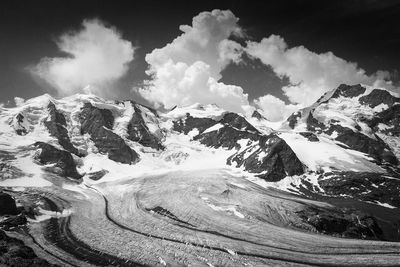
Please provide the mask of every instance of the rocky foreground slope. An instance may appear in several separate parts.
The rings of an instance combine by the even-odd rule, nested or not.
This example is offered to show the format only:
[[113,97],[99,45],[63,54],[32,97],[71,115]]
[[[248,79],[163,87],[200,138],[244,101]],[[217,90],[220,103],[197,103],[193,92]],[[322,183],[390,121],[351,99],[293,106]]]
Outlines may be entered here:
[[[57,100],[48,95],[33,98],[15,108],[0,108],[0,187],[15,191],[12,195],[18,199],[21,188],[40,188],[55,187],[71,182],[82,185],[107,183],[134,177],[143,177],[174,171],[196,172],[202,169],[235,169],[249,180],[262,186],[280,189],[307,199],[325,201],[336,206],[328,208],[312,205],[293,212],[300,221],[290,221],[289,225],[300,225],[304,229],[344,237],[390,240],[400,240],[400,236],[390,238],[400,221],[393,221],[392,211],[398,211],[400,207],[400,98],[386,90],[357,85],[342,85],[323,96],[311,106],[294,113],[276,128],[256,110],[251,117],[226,111],[214,105],[194,105],[186,107],[179,107],[167,112],[160,112],[132,101],[108,101],[93,95],[76,95]],[[40,216],[40,212],[32,206],[30,212],[17,210],[12,200],[7,208],[7,218],[0,223],[8,229],[26,224],[26,218]],[[174,219],[174,213],[158,205],[154,212]],[[381,219],[373,212],[375,207],[385,214]],[[223,195],[229,199],[231,193],[228,189]],[[5,242],[15,242],[4,237]]]

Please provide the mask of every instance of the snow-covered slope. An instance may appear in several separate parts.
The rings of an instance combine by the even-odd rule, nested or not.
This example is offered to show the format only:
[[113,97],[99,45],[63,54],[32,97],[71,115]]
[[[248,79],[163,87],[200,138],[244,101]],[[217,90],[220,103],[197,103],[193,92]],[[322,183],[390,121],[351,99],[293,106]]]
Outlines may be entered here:
[[[79,94],[57,100],[48,95],[33,98],[15,108],[0,108],[0,156],[2,173],[0,177],[0,186],[48,186],[54,183],[54,179],[74,179],[78,181],[90,179],[92,183],[166,172],[173,170],[192,170],[214,168],[229,168],[240,172],[251,180],[261,184],[303,194],[313,193],[342,195],[336,184],[362,179],[362,174],[370,180],[377,179],[385,186],[390,183],[393,188],[400,188],[399,162],[400,106],[399,98],[388,91],[358,85],[352,86],[343,85],[321,97],[314,105],[296,112],[279,128],[272,129],[275,125],[256,113],[248,117],[226,111],[215,105],[205,105],[197,104],[186,107],[177,107],[168,112],[162,113],[132,101],[109,101],[96,96]],[[376,182],[364,184],[364,196],[370,196],[369,201],[400,207],[400,197],[384,198],[374,195]],[[358,191],[357,196],[362,199],[363,193]],[[351,191],[345,195],[355,196]],[[328,181],[336,181],[335,186]]]

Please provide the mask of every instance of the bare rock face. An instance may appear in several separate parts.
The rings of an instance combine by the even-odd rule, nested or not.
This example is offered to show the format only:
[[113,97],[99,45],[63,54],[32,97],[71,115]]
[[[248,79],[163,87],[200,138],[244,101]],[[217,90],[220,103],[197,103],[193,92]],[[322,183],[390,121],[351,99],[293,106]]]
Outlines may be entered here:
[[367,239],[378,240],[383,240],[383,234],[382,230],[379,226],[375,217],[356,210],[349,209],[344,211],[336,208],[331,209],[312,207],[310,207],[297,213],[305,222],[306,222],[314,227],[318,232],[330,235],[349,238]]
[[[400,132],[400,105],[396,103],[400,100],[385,90],[374,89],[370,94],[360,97],[359,102],[364,105],[368,105],[372,108],[382,103],[387,104],[389,108],[374,115],[372,118],[358,114],[354,117],[355,122],[354,130],[340,124],[340,121],[332,119],[324,123],[319,121],[316,117],[317,107],[312,108],[307,115],[306,121],[307,130],[313,133],[320,134],[326,134],[331,135],[335,133],[334,139],[346,145],[347,148],[365,153],[375,160],[379,164],[384,164],[388,163],[396,166],[399,162],[391,148],[375,133],[380,132],[394,136],[398,136]],[[365,93],[366,89],[360,85],[340,85],[328,100],[323,101],[321,100],[317,101],[317,105],[323,104],[334,98],[343,97],[350,98],[359,96]],[[288,119],[289,125],[292,129],[296,127],[297,121],[301,116],[299,112],[292,114]],[[366,123],[373,131],[367,135],[360,126],[360,122]],[[316,141],[318,140],[309,134],[305,137],[311,141]]]
[[92,140],[100,152],[108,155],[108,158],[117,162],[128,164],[136,163],[139,159],[139,155],[127,145],[123,139],[118,135],[111,131],[114,123],[114,119],[110,110],[104,109],[100,109],[91,105],[90,103],[85,103],[84,107],[81,110],[79,117],[81,125],[81,134],[89,134]]
[[223,117],[219,122],[220,123],[224,124],[229,125],[229,126],[241,131],[245,131],[253,133],[259,133],[259,131],[246,120],[246,119],[239,115],[235,113],[226,113]]
[[187,134],[194,129],[196,129],[201,133],[204,131],[217,123],[218,122],[210,118],[197,118],[193,117],[188,113],[184,119],[182,119],[173,122],[173,130],[183,133]]
[[331,98],[337,98],[341,96],[346,97],[355,97],[365,93],[366,89],[367,88],[365,88],[359,84],[355,85],[351,85],[341,84],[335,91]]
[[63,114],[57,110],[55,105],[51,101],[48,105],[49,116],[48,118],[44,123],[49,132],[52,136],[56,137],[60,145],[66,150],[76,155],[81,156],[82,156],[79,152],[77,148],[73,146],[68,135],[68,132],[66,128],[67,125],[66,120]]
[[14,216],[9,216],[9,217],[5,219],[0,222],[0,227],[5,230],[7,230],[7,231],[20,226],[26,225],[27,221],[27,219],[25,215],[23,214],[19,214]]
[[128,125],[128,139],[132,141],[140,143],[144,146],[153,148],[159,150],[163,150],[164,148],[161,141],[158,137],[151,133],[143,118],[142,111],[135,104],[134,108],[135,112],[132,117]]
[[[263,135],[243,117],[234,113],[225,113],[221,120],[217,121],[209,118],[194,118],[188,114],[185,119],[174,122],[174,130],[187,134],[195,128],[200,133],[192,138],[207,146],[215,148],[235,149],[241,152],[235,152],[232,156],[227,159],[227,164],[231,165],[242,166],[248,171],[254,173],[258,173],[258,176],[268,181],[278,181],[289,175],[296,175],[304,173],[303,165],[292,150],[283,139],[274,134],[267,136]],[[212,131],[204,131],[217,124],[221,124],[221,127]],[[244,140],[248,144],[243,144]],[[247,147],[240,147],[244,145]]]
[[54,164],[54,166],[47,169],[58,174],[65,177],[70,177],[74,179],[80,179],[81,175],[77,172],[76,165],[70,153],[64,150],[57,149],[57,148],[49,144],[42,142],[35,142],[35,146],[41,150],[36,156],[36,160],[41,164]]
[[333,196],[344,195],[350,196],[356,199],[364,201],[386,203],[392,206],[400,208],[400,198],[399,194],[400,186],[400,179],[388,176],[388,174],[384,174],[368,172],[355,172],[350,171],[346,172],[340,172],[327,174],[319,181],[319,185],[324,189],[325,194]]
[[273,134],[266,136],[259,136],[256,144],[248,147],[240,153],[235,154],[228,159],[228,164],[236,164],[237,167],[242,166],[251,173],[259,173],[257,176],[267,181],[275,182],[280,180],[287,176],[299,175],[304,173],[304,169],[303,165],[289,146],[284,140]]
[[[263,135],[242,117],[233,113],[227,113],[218,123],[223,124],[223,127],[217,130],[203,133],[194,137],[194,140],[198,140],[204,145],[216,148],[222,147],[228,149],[234,149],[240,150],[227,159],[227,164],[231,165],[242,166],[248,171],[254,173],[258,173],[258,176],[268,181],[278,181],[289,175],[299,175],[304,173],[304,167],[293,151],[284,140],[273,134],[267,136]],[[248,144],[242,143],[244,139]],[[240,146],[245,144],[245,148]]]
[[255,110],[252,115],[252,117],[258,119],[258,120],[265,119],[267,119],[262,115],[256,110]]
[[319,133],[322,133],[326,128],[326,127],[323,123],[319,122],[315,117],[314,119],[313,113],[311,110],[308,116],[306,121],[307,125],[307,130]]
[[359,102],[364,105],[367,105],[373,108],[381,104],[385,104],[389,106],[390,107],[396,103],[396,102],[400,102],[400,98],[395,97],[388,92],[388,91],[380,89],[374,89],[371,93],[367,95],[360,98]]
[[317,135],[311,132],[299,132],[300,135],[308,139],[309,141],[314,142],[318,142],[319,140],[320,139],[316,136]]
[[301,112],[296,112],[292,114],[287,118],[288,123],[290,128],[294,129],[297,124],[299,118],[300,120],[301,116]]
[[38,257],[33,250],[33,249],[27,246],[21,241],[15,238],[9,237],[4,231],[0,230],[0,265],[3,266],[38,267],[57,266],[47,262],[47,261]]
[[[367,119],[363,120],[368,124],[368,126],[372,128],[376,131],[378,131],[394,136],[400,136],[400,104],[396,104],[383,111],[378,113],[371,119]],[[387,126],[382,129],[379,128],[379,124],[381,124],[385,126]]]
[[[210,120],[207,127],[195,127],[201,129],[200,134],[194,137],[194,140],[199,140],[203,144],[212,147],[216,148],[223,147],[229,149],[234,149],[232,148],[240,149],[240,145],[238,143],[239,140],[246,139],[257,141],[261,133],[242,117],[237,114],[233,113],[228,113],[223,116],[221,120],[213,123]],[[204,130],[216,124],[219,123],[224,126],[216,131],[204,132]],[[203,124],[208,121],[202,120]]]
[[22,113],[18,113],[13,119],[11,123],[15,131],[18,135],[26,135],[29,131],[29,123],[27,119]]
[[106,170],[99,170],[99,171],[88,173],[86,174],[88,178],[93,179],[91,180],[96,180],[96,181],[100,179],[108,173],[108,171]]
[[18,209],[17,209],[15,201],[10,195],[3,192],[0,192],[0,215],[14,215],[18,214]]
[[385,161],[391,164],[398,165],[398,160],[385,142],[375,135],[375,139],[369,137],[360,132],[356,132],[351,129],[337,125],[331,125],[330,129],[326,131],[329,135],[334,131],[339,134],[335,139],[346,145],[350,148],[368,154],[375,159],[379,164]]

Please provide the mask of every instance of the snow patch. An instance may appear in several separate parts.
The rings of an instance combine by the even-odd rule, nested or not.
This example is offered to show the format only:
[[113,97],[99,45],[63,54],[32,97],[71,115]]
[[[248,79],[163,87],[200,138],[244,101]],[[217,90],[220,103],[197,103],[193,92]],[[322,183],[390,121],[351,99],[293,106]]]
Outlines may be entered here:
[[224,127],[224,125],[220,123],[216,124],[213,126],[205,130],[203,133],[208,133],[213,131],[217,131],[222,128]]
[[366,154],[349,149],[345,149],[339,146],[333,141],[325,137],[319,136],[320,142],[311,142],[306,138],[296,133],[291,133],[286,132],[278,134],[293,150],[299,159],[312,171],[318,171],[323,167],[327,167],[331,166],[339,170],[348,171],[346,170],[353,169],[359,171],[382,172],[386,172],[381,167],[369,161],[370,159]]

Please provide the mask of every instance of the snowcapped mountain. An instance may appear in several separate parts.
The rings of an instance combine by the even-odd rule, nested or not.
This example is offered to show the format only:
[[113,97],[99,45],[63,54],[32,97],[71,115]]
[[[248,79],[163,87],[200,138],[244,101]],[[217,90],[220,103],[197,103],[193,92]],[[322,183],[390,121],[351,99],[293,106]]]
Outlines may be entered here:
[[[362,265],[384,263],[396,265],[400,243],[382,242],[377,246],[358,240],[336,239],[329,236],[387,241],[400,241],[398,211],[400,207],[399,126],[400,99],[388,91],[357,85],[342,85],[323,96],[314,104],[295,113],[281,123],[272,123],[256,111],[249,117],[223,110],[217,106],[196,104],[161,112],[132,101],[109,101],[93,95],[75,95],[60,99],[45,95],[30,99],[13,108],[0,108],[0,237],[11,256],[5,260],[28,266],[37,261],[45,267],[48,262],[34,257],[26,258],[12,254],[12,248],[31,251],[25,244],[14,238],[15,234],[27,244],[32,244],[39,256],[61,266],[115,265],[120,266],[153,266],[201,264],[230,266],[239,264],[274,265],[277,259],[280,263],[323,265],[328,261],[340,265],[347,263],[350,257]],[[326,256],[325,246],[344,253]]]
[[399,171],[400,145],[400,98],[385,90],[359,85],[342,85],[323,96],[314,104],[293,114],[278,127],[270,128],[271,123],[256,111],[251,118],[222,110],[218,106],[197,104],[186,107],[178,107],[164,114],[132,101],[108,101],[93,95],[76,95],[57,100],[48,95],[32,98],[16,108],[1,108],[0,113],[2,168],[1,186],[26,185],[37,186],[50,184],[43,173],[53,173],[69,179],[88,179],[102,181],[119,179],[128,176],[164,172],[169,170],[215,168],[230,166],[249,175],[256,182],[300,194],[343,195],[392,207],[400,207],[400,198],[397,193],[400,188]]

